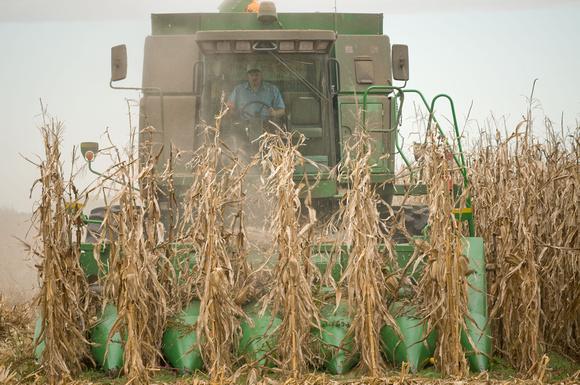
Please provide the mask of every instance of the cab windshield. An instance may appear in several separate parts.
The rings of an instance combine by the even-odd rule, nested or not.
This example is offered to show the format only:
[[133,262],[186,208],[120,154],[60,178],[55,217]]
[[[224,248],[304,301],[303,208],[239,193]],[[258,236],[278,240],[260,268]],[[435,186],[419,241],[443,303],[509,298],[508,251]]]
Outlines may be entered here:
[[[220,110],[222,97],[227,102],[236,86],[248,84],[248,69],[259,69],[261,73],[262,83],[279,91],[286,111],[285,115],[289,124],[295,123],[299,125],[303,122],[311,124],[320,124],[321,105],[327,99],[323,67],[323,55],[293,54],[279,54],[271,52],[263,53],[208,55],[206,58],[203,102],[203,114],[206,121],[213,121],[212,117]],[[307,104],[309,110],[303,111]],[[297,117],[299,109],[301,117]]]

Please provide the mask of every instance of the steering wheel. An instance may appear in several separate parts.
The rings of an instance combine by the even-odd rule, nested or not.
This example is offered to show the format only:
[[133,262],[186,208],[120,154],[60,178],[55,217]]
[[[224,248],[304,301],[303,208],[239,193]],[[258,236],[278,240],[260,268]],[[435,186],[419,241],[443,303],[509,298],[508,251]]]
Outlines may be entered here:
[[251,119],[256,117],[251,114],[251,113],[247,111],[247,108],[252,105],[256,104],[261,105],[260,109],[257,111],[261,118],[261,114],[264,107],[265,107],[269,109],[273,107],[261,101],[251,101],[247,103],[241,108],[239,113],[242,118],[247,119]]

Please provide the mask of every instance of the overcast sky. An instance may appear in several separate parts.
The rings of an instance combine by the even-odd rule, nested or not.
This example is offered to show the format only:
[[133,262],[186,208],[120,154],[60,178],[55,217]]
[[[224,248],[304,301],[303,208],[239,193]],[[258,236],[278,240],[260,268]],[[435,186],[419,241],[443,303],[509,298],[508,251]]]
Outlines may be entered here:
[[[0,5],[0,21],[48,21],[92,20],[107,21],[125,19],[139,19],[151,13],[214,12],[221,1],[209,0],[204,1],[194,0],[103,0],[94,2],[74,0],[59,0],[55,1],[37,0],[1,0]],[[423,13],[455,11],[479,11],[522,10],[536,8],[548,8],[568,4],[578,3],[574,0],[429,0],[361,0],[357,1],[337,0],[336,4],[338,11],[357,12],[382,12],[386,14]],[[314,2],[310,0],[278,0],[276,3],[279,11],[284,12],[333,11],[335,4],[335,0],[323,0]],[[316,9],[311,8],[316,3]]]
[[[138,100],[138,93],[111,90],[108,86],[111,46],[126,42],[129,53],[129,75],[123,85],[138,85],[141,77],[143,40],[150,33],[149,14],[167,12],[214,12],[220,1],[144,0],[117,1],[111,0],[92,1],[0,0],[0,109],[3,150],[0,154],[0,207],[10,207],[23,211],[29,211],[33,203],[28,198],[29,189],[38,172],[19,156],[41,154],[41,143],[37,128],[39,123],[39,97],[47,104],[50,113],[64,121],[66,126],[63,142],[63,153],[69,153],[72,146],[82,141],[102,141],[102,133],[108,126],[116,142],[126,143],[128,130],[126,98]],[[379,12],[385,15],[384,29],[394,43],[409,44],[411,71],[410,87],[421,89],[428,97],[444,91],[455,98],[460,121],[464,119],[473,101],[472,119],[482,122],[491,115],[506,116],[509,124],[514,124],[524,111],[533,80],[537,77],[536,95],[548,117],[558,120],[563,112],[566,127],[574,127],[580,116],[580,1],[500,0],[441,0],[437,1],[399,0],[337,0],[338,12]],[[277,0],[278,11],[333,11],[335,1]]]

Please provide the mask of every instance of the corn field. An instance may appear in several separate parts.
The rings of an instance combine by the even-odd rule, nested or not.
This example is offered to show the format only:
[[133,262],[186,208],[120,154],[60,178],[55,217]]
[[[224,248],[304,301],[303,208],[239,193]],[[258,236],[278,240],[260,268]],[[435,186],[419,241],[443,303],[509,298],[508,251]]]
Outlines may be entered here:
[[579,234],[580,206],[580,135],[578,129],[568,135],[554,130],[550,122],[546,122],[546,140],[542,142],[532,134],[532,119],[529,113],[511,134],[502,134],[498,131],[485,136],[471,155],[474,196],[478,230],[486,242],[489,271],[491,318],[496,350],[522,372],[532,370],[537,366],[546,350],[556,350],[578,360],[580,349],[580,238]]
[[[200,146],[190,154],[172,147],[166,163],[159,162],[162,150],[153,141],[155,130],[152,126],[142,130],[140,148],[133,143],[126,151],[112,146],[108,151],[114,163],[90,190],[78,191],[74,174],[64,176],[60,144],[63,124],[47,117],[41,129],[45,153],[42,161],[36,163],[40,176],[34,187],[42,192],[33,219],[37,238],[26,247],[37,257],[41,288],[34,306],[18,311],[0,299],[0,383],[83,384],[82,371],[95,367],[89,335],[108,307],[114,304],[117,314],[107,337],[123,347],[122,366],[112,375],[132,384],[170,383],[197,384],[249,383],[254,384],[539,384],[549,381],[570,385],[580,383],[580,371],[555,380],[548,354],[555,352],[577,364],[580,359],[580,132],[558,132],[547,120],[544,140],[534,136],[531,112],[513,131],[482,134],[480,141],[466,154],[471,184],[460,196],[453,195],[452,182],[460,178],[459,169],[451,159],[452,148],[429,128],[420,164],[422,179],[427,183],[428,237],[408,240],[415,249],[407,266],[398,266],[394,232],[406,233],[400,211],[380,199],[370,178],[371,139],[361,128],[346,145],[346,159],[329,174],[345,181],[346,188],[332,217],[321,219],[310,193],[319,180],[296,180],[295,170],[318,166],[299,153],[305,137],[280,130],[260,136],[255,156],[245,163],[222,141],[221,112],[214,125],[201,128]],[[493,360],[502,360],[515,378],[498,378],[493,371],[470,375],[462,334],[471,318],[468,306],[470,265],[463,251],[464,225],[451,214],[454,208],[465,204],[468,195],[473,200],[476,234],[484,239]],[[409,365],[396,366],[382,353],[381,330],[387,326],[400,336],[394,304],[405,287],[411,287],[418,319],[437,335],[437,347],[431,359],[437,375],[433,378],[409,373]],[[336,312],[343,303],[348,307],[346,335],[353,341],[333,348],[333,352],[345,351],[355,364],[356,379],[323,374],[320,340],[328,306]],[[162,351],[165,329],[178,323],[182,333],[193,333],[196,343],[183,355],[199,350],[204,373],[160,381],[155,374],[169,367]],[[274,241],[266,251],[270,258],[256,264],[246,229],[249,183],[259,183],[252,191],[260,190],[272,209],[263,230]],[[86,227],[81,209],[91,193],[105,202],[104,216],[95,233],[94,257],[98,272],[89,282],[79,262]],[[243,330],[253,327],[247,308],[257,302],[260,316],[270,319],[266,328],[276,341],[253,360],[239,356]],[[312,255],[324,237],[334,240],[325,273],[318,270]],[[175,163],[186,158],[189,187],[182,195],[177,194]],[[339,278],[330,273],[339,263],[338,250],[347,250],[348,260]],[[177,322],[193,302],[199,304],[194,323]],[[422,270],[421,278],[412,283],[407,270]],[[32,337],[32,319],[40,319],[39,335]],[[40,356],[33,372],[24,362],[34,362],[33,350]],[[99,258],[106,250],[109,256],[106,262]],[[12,316],[19,311],[21,323]]]

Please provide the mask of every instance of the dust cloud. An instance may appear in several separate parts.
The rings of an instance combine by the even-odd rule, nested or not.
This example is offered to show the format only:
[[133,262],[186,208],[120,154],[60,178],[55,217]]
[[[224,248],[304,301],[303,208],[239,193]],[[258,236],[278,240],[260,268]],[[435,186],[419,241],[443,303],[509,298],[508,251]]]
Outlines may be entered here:
[[37,274],[34,262],[26,250],[21,240],[27,240],[27,234],[30,227],[30,215],[10,209],[0,208],[0,294],[4,295],[10,303],[19,303],[30,300],[36,292],[37,288]]

